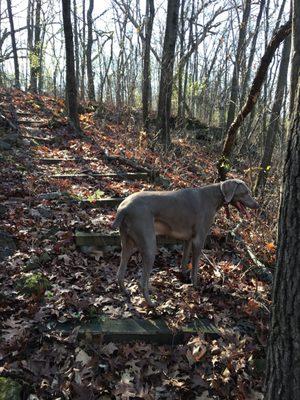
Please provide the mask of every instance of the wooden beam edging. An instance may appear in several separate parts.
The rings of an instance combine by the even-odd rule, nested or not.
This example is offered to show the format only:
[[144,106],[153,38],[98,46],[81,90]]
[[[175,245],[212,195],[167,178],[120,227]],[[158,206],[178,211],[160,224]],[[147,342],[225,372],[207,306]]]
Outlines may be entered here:
[[101,154],[105,157],[107,161],[113,161],[111,162],[117,161],[129,166],[137,170],[138,171],[148,173],[150,177],[150,181],[154,182],[156,184],[160,185],[165,188],[169,187],[171,183],[168,179],[160,175],[159,171],[155,170],[151,165],[140,165],[137,163],[139,162],[134,159],[130,158],[126,158],[122,156],[118,155],[119,156],[111,155],[108,154],[104,151],[103,150]]
[[148,173],[139,172],[135,173],[130,172],[128,173],[102,173],[93,172],[89,173],[69,174],[59,174],[51,175],[51,178],[64,179],[83,178],[87,177],[100,178],[109,178],[135,180],[146,180],[150,179],[150,178]]
[[[78,247],[93,247],[101,249],[110,246],[115,246],[120,247],[120,238],[119,234],[115,231],[110,234],[106,234],[99,232],[91,232],[75,231],[75,242]],[[182,244],[182,240],[180,240],[165,236],[157,236],[157,245],[175,245]]]
[[172,345],[184,343],[189,336],[201,333],[214,338],[220,337],[220,333],[214,324],[210,320],[203,318],[198,318],[178,329],[173,329],[169,327],[166,321],[162,318],[152,319],[131,318],[123,319],[111,319],[106,316],[101,316],[88,322],[78,323],[68,323],[70,322],[61,323],[47,324],[52,329],[64,333],[71,333],[76,327],[80,336],[83,337],[87,336],[97,337],[101,336],[104,342],[117,342],[122,343],[136,341],[142,341],[148,343],[165,344]]
[[61,158],[37,158],[34,160],[42,164],[46,164],[50,165],[53,164],[57,164],[65,162],[73,162],[77,163],[84,162],[95,162],[99,161],[98,159],[94,158],[83,158],[77,157],[79,158],[65,158],[67,159]]
[[107,198],[109,197],[100,199],[94,200],[80,200],[78,201],[78,205],[81,207],[88,207],[95,208],[100,207],[98,208],[105,207],[113,207],[118,205],[126,198]]

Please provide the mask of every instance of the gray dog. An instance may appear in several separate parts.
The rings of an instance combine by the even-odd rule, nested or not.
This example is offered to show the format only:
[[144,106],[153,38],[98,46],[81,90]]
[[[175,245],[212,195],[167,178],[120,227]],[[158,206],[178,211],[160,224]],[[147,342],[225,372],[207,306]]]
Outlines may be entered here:
[[176,191],[144,191],[133,194],[126,198],[118,207],[116,218],[113,224],[113,228],[119,228],[122,248],[120,265],[117,276],[119,285],[125,292],[124,281],[125,274],[129,258],[137,250],[141,253],[143,266],[142,270],[141,287],[146,301],[149,306],[154,306],[149,294],[149,280],[156,253],[156,235],[166,235],[184,241],[184,249],[181,265],[183,270],[189,261],[189,257],[192,250],[192,267],[191,278],[193,285],[197,287],[197,272],[201,254],[206,237],[213,222],[216,213],[219,208],[229,203],[235,206],[241,213],[246,213],[245,206],[255,210],[260,206],[252,197],[249,189],[243,181],[236,179],[232,179],[199,188],[183,189]]

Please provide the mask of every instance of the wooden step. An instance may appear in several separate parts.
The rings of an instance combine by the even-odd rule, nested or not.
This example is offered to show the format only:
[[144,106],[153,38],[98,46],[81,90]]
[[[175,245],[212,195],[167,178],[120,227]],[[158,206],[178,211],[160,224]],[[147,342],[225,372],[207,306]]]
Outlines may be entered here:
[[24,135],[22,136],[25,140],[26,139],[37,142],[47,143],[51,143],[54,139],[55,138],[49,137],[41,137],[29,135]]
[[34,125],[41,126],[41,127],[46,125],[49,122],[46,120],[37,120],[23,119],[19,118],[18,121],[19,124],[22,125],[30,125],[30,126]]
[[118,205],[126,198],[102,198],[104,199],[90,200],[79,200],[78,205],[84,207],[93,208],[95,208],[100,207],[98,208],[105,207],[113,207]]
[[191,322],[176,330],[171,328],[163,318],[153,319],[132,318],[122,319],[111,319],[105,315],[94,319],[90,322],[80,323],[56,323],[50,329],[65,333],[71,333],[76,327],[81,337],[90,337],[94,338],[101,337],[106,343],[113,342],[126,343],[136,341],[142,341],[148,343],[163,344],[172,345],[184,343],[192,335],[196,335],[201,333],[215,339],[219,337],[220,333],[214,324],[210,320],[202,318],[196,318]]
[[148,173],[138,172],[115,173],[104,173],[90,172],[90,173],[68,174],[56,174],[51,176],[51,178],[63,179],[86,178],[90,177],[97,178],[107,178],[116,179],[137,180],[149,180],[150,178]]
[[49,165],[53,164],[57,164],[65,162],[78,162],[78,163],[82,162],[86,163],[87,162],[97,162],[100,160],[96,158],[83,158],[77,157],[79,158],[64,158],[66,159],[60,158],[39,158],[35,160],[42,164],[49,164]]
[[[95,232],[84,232],[79,230],[75,232],[75,242],[78,247],[91,247],[99,249],[103,249],[107,247],[112,246],[120,247],[120,235],[116,232],[112,232],[111,234],[107,233]],[[182,240],[180,240],[165,236],[157,236],[157,245],[175,245],[182,244]]]
[[29,111],[25,111],[17,109],[16,110],[16,114],[20,116],[31,116],[32,114],[33,113]]
[[[135,169],[137,172],[125,173],[118,173],[107,177],[123,178],[125,174],[131,174],[131,176],[124,179],[138,180],[140,179],[147,180],[161,186],[166,189],[170,186],[171,182],[166,178],[159,175],[158,171],[139,165],[135,161],[119,156],[109,156],[103,152],[102,156],[104,156],[107,161],[116,161],[127,165]],[[53,164],[53,165],[65,162],[96,162],[100,160],[96,158],[91,158],[83,159],[79,157],[77,158],[70,158],[66,159],[60,158],[41,158],[36,160],[43,164]],[[84,174],[79,174],[75,175],[71,174],[57,174],[52,177],[67,179],[72,178],[92,176],[92,175],[98,177],[97,173],[90,173],[86,175]],[[103,176],[102,174],[99,176]]]

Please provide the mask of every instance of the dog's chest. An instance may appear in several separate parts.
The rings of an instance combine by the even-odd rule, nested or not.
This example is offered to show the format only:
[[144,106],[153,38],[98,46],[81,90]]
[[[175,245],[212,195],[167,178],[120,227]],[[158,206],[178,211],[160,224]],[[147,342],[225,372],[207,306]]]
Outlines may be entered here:
[[164,235],[176,238],[177,239],[187,240],[191,238],[193,233],[191,227],[185,226],[178,226],[175,224],[169,224],[159,220],[155,220],[154,224],[155,230],[155,234],[158,235]]

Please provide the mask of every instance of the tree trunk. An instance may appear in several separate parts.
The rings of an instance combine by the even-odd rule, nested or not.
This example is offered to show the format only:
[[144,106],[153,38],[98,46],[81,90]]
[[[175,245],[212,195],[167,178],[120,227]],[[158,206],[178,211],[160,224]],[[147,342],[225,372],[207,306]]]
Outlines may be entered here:
[[70,0],[62,0],[63,18],[64,34],[65,38],[66,60],[66,93],[67,107],[69,119],[71,123],[77,131],[80,131],[80,127],[78,115],[77,87],[76,83],[74,63],[74,55],[73,36],[71,20],[71,13]]
[[260,5],[260,7],[256,22],[253,39],[252,40],[250,53],[247,66],[245,78],[243,84],[242,95],[241,97],[243,102],[245,98],[248,85],[252,68],[254,58],[256,50],[256,46],[258,35],[260,29],[261,21],[266,0],[261,0]]
[[157,129],[159,132],[160,141],[166,149],[170,142],[170,130],[169,123],[171,111],[171,103],[173,80],[173,71],[175,55],[175,48],[177,35],[178,19],[180,0],[168,0],[167,17],[165,34],[161,67],[161,72],[159,94],[157,116]]
[[240,27],[239,36],[236,55],[236,59],[234,64],[232,81],[231,86],[231,92],[228,112],[227,116],[227,120],[226,129],[228,130],[234,120],[238,97],[239,89],[239,78],[240,72],[239,70],[243,54],[245,50],[245,42],[248,22],[250,14],[251,6],[251,0],[246,0],[245,7],[243,14],[242,22]]
[[280,115],[284,94],[285,89],[287,81],[287,75],[289,62],[290,48],[290,41],[291,43],[290,36],[285,39],[284,45],[282,51],[282,55],[278,77],[277,86],[274,101],[272,107],[270,118],[270,122],[268,128],[265,143],[264,152],[260,166],[259,172],[257,178],[254,191],[256,195],[259,190],[264,188],[270,166],[275,144],[279,129]]
[[[298,79],[298,90],[295,96],[294,109],[290,126],[288,142],[283,175],[283,194],[281,200],[278,234],[277,262],[272,297],[273,301],[271,323],[271,329],[268,346],[266,378],[266,389],[265,400],[294,400],[300,398],[300,270],[299,266],[300,254],[299,240],[300,236],[300,221],[299,204],[300,182],[300,83]],[[299,37],[300,31],[299,27],[294,27]],[[300,55],[299,47],[293,50]],[[294,0],[294,4],[299,0]]]
[[41,6],[41,0],[36,0],[35,20],[34,39],[34,43],[33,50],[31,54],[31,71],[30,90],[34,93],[36,93],[38,88],[38,77],[40,70],[40,53],[41,49],[40,34],[41,30],[40,28]]
[[20,89],[20,81],[19,66],[17,50],[15,35],[14,23],[12,11],[11,0],[7,0],[7,8],[10,26],[11,34],[11,38],[13,53],[14,64],[15,74],[15,84],[16,88]]
[[223,148],[222,155],[218,163],[219,180],[225,180],[227,173],[230,168],[230,164],[228,158],[230,155],[234,146],[237,133],[238,130],[246,116],[251,112],[259,96],[260,91],[268,70],[270,64],[276,50],[280,44],[291,32],[291,21],[288,21],[274,34],[270,41],[262,58],[254,79],[246,102],[227,131],[225,142]]
[[94,5],[94,0],[90,0],[89,5],[89,7],[87,13],[87,23],[88,35],[87,39],[86,58],[87,67],[88,89],[88,96],[89,100],[94,101],[95,99],[94,78],[93,74],[92,61],[92,53],[93,37],[92,22],[93,24],[92,16]]
[[299,32],[300,20],[300,0],[292,2],[292,43],[291,66],[291,84],[290,91],[291,89],[290,96],[290,113],[293,111],[295,94],[296,89],[300,70],[300,52],[296,50],[300,49],[300,36]]
[[26,78],[26,88],[30,89],[31,73],[32,58],[33,50],[33,10],[33,0],[28,0],[27,17],[27,57],[29,61],[29,84],[27,81],[27,75]]
[[[183,123],[184,117],[183,91],[184,65],[181,63],[179,63],[178,68],[178,94],[177,117],[177,122],[180,126]],[[185,32],[184,28],[185,26],[185,14],[184,16],[185,8],[185,0],[181,0],[180,22],[180,45],[179,56],[181,60],[184,55]]]
[[46,30],[46,26],[47,25],[43,24],[42,29],[41,39],[40,41],[39,62],[38,81],[38,93],[42,93],[44,86],[44,67],[43,62],[45,58],[44,57],[44,49]]
[[[266,387],[265,400],[294,400],[300,398],[300,278],[299,262],[300,258],[300,248],[299,244],[300,230],[299,196],[300,190],[300,78],[298,75],[297,88],[294,92],[294,106],[290,124],[288,141],[283,174],[283,194],[281,199],[278,235],[277,261],[272,296],[272,303],[271,330],[268,344],[266,378]],[[297,7],[298,0],[292,0],[293,9],[292,20],[292,30],[294,35],[299,38],[300,34],[300,27],[298,23],[300,18],[300,7]],[[292,68],[296,68],[300,55],[300,48],[292,38]],[[291,85],[296,82],[292,80]]]
[[79,73],[80,75],[79,58],[79,51],[78,32],[78,20],[77,11],[76,0],[73,0],[73,5],[74,25],[74,32],[75,58],[75,73],[77,85],[79,85],[80,80]]
[[101,116],[103,104],[104,90],[105,85],[108,80],[108,75],[109,71],[113,58],[113,46],[114,42],[113,40],[113,36],[111,36],[110,41],[111,39],[110,53],[110,57],[108,62],[106,65],[105,59],[105,55],[103,54],[104,71],[101,82],[100,81],[99,100],[99,104],[96,113],[97,114],[100,116]]
[[143,121],[144,129],[148,131],[149,125],[149,120],[148,116],[149,112],[149,104],[151,88],[151,79],[150,58],[151,40],[153,24],[154,16],[154,0],[147,0],[146,7],[146,12],[145,35],[145,40],[143,44],[143,74],[142,97],[143,117]]
[[82,0],[82,49],[81,68],[81,77],[80,94],[82,99],[84,99],[85,95],[85,70],[86,50],[86,19],[85,4],[86,6],[85,0]]

